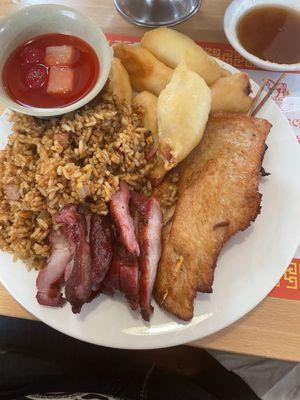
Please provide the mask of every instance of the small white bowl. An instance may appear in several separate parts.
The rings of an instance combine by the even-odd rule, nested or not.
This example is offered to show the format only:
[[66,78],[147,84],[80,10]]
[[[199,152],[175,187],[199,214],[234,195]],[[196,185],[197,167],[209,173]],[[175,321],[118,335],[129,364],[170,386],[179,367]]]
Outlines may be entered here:
[[[272,71],[300,71],[300,63],[292,64],[280,64],[267,61],[261,59],[248,52],[241,44],[237,36],[237,24],[242,15],[256,7],[263,6],[281,6],[290,8],[300,12],[300,1],[298,0],[234,0],[228,7],[224,15],[224,29],[227,39],[236,51],[249,61],[260,68]],[[298,38],[294,39],[298,41]]]
[[23,106],[12,100],[6,92],[3,86],[2,79],[0,79],[0,102],[5,104],[8,107],[18,112],[39,117],[45,117],[56,116],[70,112],[81,107],[90,101],[98,94],[105,84],[107,80],[110,70],[113,52],[102,31],[96,23],[76,10],[64,6],[51,4],[28,6],[8,15],[0,21],[0,75],[2,78],[2,72],[6,59],[17,46],[36,36],[49,33],[59,33],[68,34],[79,37],[88,43],[96,51],[100,66],[100,72],[97,81],[94,86],[84,97],[70,105],[64,107],[52,108],[38,108],[30,106]]

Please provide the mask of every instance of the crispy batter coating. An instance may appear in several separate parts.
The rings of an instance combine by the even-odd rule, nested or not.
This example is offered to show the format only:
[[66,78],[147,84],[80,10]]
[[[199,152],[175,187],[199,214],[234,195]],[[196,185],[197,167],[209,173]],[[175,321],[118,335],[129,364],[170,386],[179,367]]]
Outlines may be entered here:
[[189,37],[173,29],[165,27],[161,27],[145,33],[141,41],[141,46],[151,52],[158,59],[168,66],[175,69],[183,60],[189,68],[189,69],[199,74],[206,82],[210,86],[221,77],[229,75],[230,73],[222,68],[215,60],[214,58],[209,56],[204,50]]
[[132,102],[132,90],[128,74],[121,62],[117,57],[113,57],[112,62],[111,69],[109,77],[110,82],[109,83],[109,89],[113,95],[115,95],[129,104],[133,103]]
[[211,92],[205,81],[196,73],[190,70],[183,61],[174,71],[171,81],[161,93],[158,99],[157,106],[158,128],[158,141],[160,153],[164,162],[165,169],[169,170],[173,168],[180,162],[198,145],[202,138],[208,118],[211,106]]
[[153,186],[157,186],[163,179],[167,171],[164,167],[164,163],[162,159],[158,153],[158,131],[157,110],[157,106],[158,98],[154,95],[148,91],[144,91],[137,94],[134,98],[133,103],[142,106],[144,109],[144,116],[143,121],[144,127],[152,132],[152,136],[154,141],[154,145],[155,157],[153,161],[153,167],[149,171],[148,177],[150,180]]
[[152,132],[155,141],[157,144],[157,133],[158,129],[157,122],[157,103],[158,99],[156,96],[149,92],[145,91],[139,93],[134,97],[133,102],[134,104],[142,106],[144,109],[144,117],[143,119],[144,127]]
[[212,100],[211,113],[219,111],[227,112],[240,113],[247,113],[252,105],[254,99],[248,95],[251,93],[251,86],[248,73],[237,73],[227,77],[223,77],[217,80],[211,87]]
[[172,77],[173,70],[160,61],[147,50],[140,47],[131,46],[123,43],[120,43],[113,46],[115,56],[119,58],[126,69],[129,75],[131,83],[135,90],[139,92],[145,90],[150,92],[157,96],[160,94]]
[[265,149],[265,141],[270,129],[271,124],[265,120],[252,118],[236,114],[216,113],[210,117],[202,142],[194,150],[183,162],[178,168],[180,175],[178,186],[179,195],[173,220],[164,229],[163,252],[159,267],[155,290],[155,297],[159,305],[172,314],[184,320],[189,320],[193,317],[194,305],[194,299],[197,291],[206,292],[212,292],[214,269],[220,252],[225,242],[238,231],[246,229],[257,216],[260,210],[261,196],[258,192],[258,188],[262,159]]

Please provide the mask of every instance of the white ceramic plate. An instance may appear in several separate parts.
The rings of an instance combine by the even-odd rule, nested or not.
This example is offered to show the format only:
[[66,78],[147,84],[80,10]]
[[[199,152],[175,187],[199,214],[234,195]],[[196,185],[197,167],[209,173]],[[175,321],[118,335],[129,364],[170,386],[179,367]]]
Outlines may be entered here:
[[[212,294],[198,294],[195,304],[195,318],[189,323],[183,323],[167,314],[156,305],[150,325],[143,322],[138,313],[130,312],[126,303],[121,297],[111,299],[103,295],[84,307],[80,315],[73,315],[69,305],[59,310],[41,306],[35,300],[35,270],[28,273],[22,262],[12,264],[12,257],[5,253],[0,253],[0,279],[12,296],[24,307],[39,319],[50,326],[66,334],[91,343],[112,347],[132,349],[146,349],[172,346],[198,339],[223,329],[243,316],[256,306],[268,293],[281,277],[293,256],[300,240],[300,183],[299,179],[300,163],[300,154],[297,142],[287,120],[273,101],[269,101],[259,116],[267,118],[274,126],[267,141],[269,147],[262,166],[272,175],[261,180],[260,191],[263,195],[262,204],[262,211],[252,226],[245,231],[237,234],[227,243],[219,257]],[[4,146],[11,127],[5,115],[0,118],[1,145]],[[238,71],[226,63],[221,64],[233,72]],[[257,91],[257,85],[252,81],[253,90]]]

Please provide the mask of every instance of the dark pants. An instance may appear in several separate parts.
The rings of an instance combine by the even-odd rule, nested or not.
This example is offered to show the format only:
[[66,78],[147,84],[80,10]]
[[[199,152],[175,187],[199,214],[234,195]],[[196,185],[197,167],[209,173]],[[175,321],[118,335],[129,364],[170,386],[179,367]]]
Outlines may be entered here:
[[[53,330],[42,323],[2,317],[0,321],[0,399],[21,399],[30,394],[58,392],[69,393],[94,393],[110,395],[122,399],[147,400],[200,400],[257,400],[258,398],[252,391],[239,377],[225,369],[204,351],[184,346],[152,351],[126,351],[105,348],[88,344],[71,338]],[[84,398],[95,399],[93,398],[105,399],[105,397],[92,395]]]

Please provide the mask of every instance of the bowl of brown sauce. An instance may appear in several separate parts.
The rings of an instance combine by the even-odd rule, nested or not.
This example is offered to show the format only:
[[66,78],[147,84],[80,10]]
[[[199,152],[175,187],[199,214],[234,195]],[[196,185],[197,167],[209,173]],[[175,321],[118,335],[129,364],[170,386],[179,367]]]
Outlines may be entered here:
[[43,4],[23,8],[10,14],[0,21],[0,101],[12,110],[39,117],[48,117],[61,115],[75,110],[83,106],[96,97],[107,81],[110,69],[112,57],[112,50],[100,27],[86,16],[71,8],[53,4]]
[[228,7],[224,16],[224,30],[228,40],[235,50],[253,64],[263,69],[275,71],[300,71],[300,0],[234,0]]

